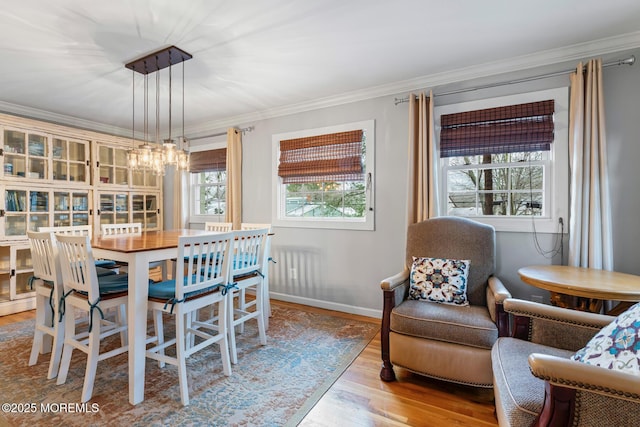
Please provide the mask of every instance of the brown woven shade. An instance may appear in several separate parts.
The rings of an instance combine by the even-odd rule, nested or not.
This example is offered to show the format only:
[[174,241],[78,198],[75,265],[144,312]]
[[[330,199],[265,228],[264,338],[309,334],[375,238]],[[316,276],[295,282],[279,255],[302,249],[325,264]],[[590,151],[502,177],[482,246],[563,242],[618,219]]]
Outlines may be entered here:
[[226,170],[226,148],[219,149],[209,150],[204,151],[194,152],[190,154],[189,165],[189,169],[191,173],[208,172],[217,172]]
[[554,107],[554,100],[542,101],[445,115],[441,115],[440,150],[440,156],[445,157],[479,155],[550,150],[550,145],[554,138],[554,125],[553,121]]
[[349,131],[280,141],[280,157],[278,169],[278,175],[283,179],[283,183],[302,183],[332,181],[359,181],[363,179],[362,148],[363,131],[359,130]]

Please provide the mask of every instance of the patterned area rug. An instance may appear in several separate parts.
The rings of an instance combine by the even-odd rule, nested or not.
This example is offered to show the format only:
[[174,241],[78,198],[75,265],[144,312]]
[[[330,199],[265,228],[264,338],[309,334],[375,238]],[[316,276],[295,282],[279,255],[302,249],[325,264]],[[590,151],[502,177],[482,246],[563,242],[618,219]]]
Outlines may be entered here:
[[266,346],[258,345],[256,322],[248,322],[244,335],[237,335],[239,364],[232,366],[232,376],[224,377],[217,346],[208,347],[187,359],[190,405],[184,408],[180,402],[176,367],[168,365],[161,370],[154,361],[147,359],[146,369],[145,402],[135,406],[128,403],[127,354],[99,362],[93,397],[87,406],[78,404],[83,383],[86,356],[75,350],[66,384],[57,386],[55,380],[47,380],[48,355],[41,355],[37,364],[32,367],[27,366],[32,339],[34,321],[21,322],[0,328],[0,399],[4,405],[0,414],[0,426],[64,425],[69,426],[178,426],[276,426],[297,424],[364,348],[380,328],[377,324],[350,320],[289,307],[274,302]]

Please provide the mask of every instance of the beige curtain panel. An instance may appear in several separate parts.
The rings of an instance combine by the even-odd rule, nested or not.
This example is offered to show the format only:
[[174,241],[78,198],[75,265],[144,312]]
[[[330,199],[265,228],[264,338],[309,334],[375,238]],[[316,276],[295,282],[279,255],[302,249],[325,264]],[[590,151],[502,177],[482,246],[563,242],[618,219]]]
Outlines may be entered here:
[[582,63],[578,64],[576,72],[571,74],[570,121],[569,150],[571,166],[571,201],[570,214],[569,265],[609,270],[613,270],[613,250],[608,171],[607,171],[605,119],[602,79],[602,60],[589,60],[584,68]]
[[230,127],[227,132],[227,151],[226,164],[227,172],[226,195],[226,203],[225,222],[233,223],[233,229],[240,230],[242,219],[242,151],[241,132]]
[[409,121],[408,184],[408,225],[416,223],[438,215],[438,157],[434,131],[433,95],[430,90],[428,97],[422,92],[417,99],[413,93],[409,95]]

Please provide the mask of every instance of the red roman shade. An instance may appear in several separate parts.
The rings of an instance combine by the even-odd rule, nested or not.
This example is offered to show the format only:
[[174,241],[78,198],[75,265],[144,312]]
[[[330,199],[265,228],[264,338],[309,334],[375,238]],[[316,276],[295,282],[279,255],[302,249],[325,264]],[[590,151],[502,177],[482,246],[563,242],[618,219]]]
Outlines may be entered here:
[[192,173],[226,171],[226,148],[222,148],[220,149],[208,150],[204,151],[192,152],[189,159],[189,171]]
[[358,130],[349,131],[280,141],[280,156],[278,170],[278,175],[283,179],[283,183],[305,183],[331,181],[358,181],[363,180],[363,130]]
[[541,101],[444,115],[441,116],[440,147],[440,157],[447,157],[479,155],[550,150],[550,146],[554,138],[554,100]]

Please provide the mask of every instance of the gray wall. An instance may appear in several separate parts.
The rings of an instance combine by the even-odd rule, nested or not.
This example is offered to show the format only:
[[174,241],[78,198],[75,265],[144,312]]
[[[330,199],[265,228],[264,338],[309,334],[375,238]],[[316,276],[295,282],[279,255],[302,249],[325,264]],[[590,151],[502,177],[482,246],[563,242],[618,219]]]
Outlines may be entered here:
[[[274,229],[272,252],[277,264],[272,265],[271,290],[274,297],[323,307],[375,316],[379,315],[382,305],[382,297],[379,284],[382,279],[400,271],[403,267],[406,221],[406,181],[408,104],[394,105],[394,97],[390,96],[240,125],[255,125],[255,130],[243,136],[243,220],[247,222],[271,222],[272,205],[275,197],[271,189],[272,168],[271,135],[286,132],[372,119],[376,122],[376,158],[375,181],[376,218],[375,231],[360,231],[288,228],[280,227]],[[640,204],[640,192],[636,186],[640,179],[640,168],[636,164],[640,159],[638,107],[640,103],[640,65],[609,67],[604,72],[607,121],[614,229],[615,266],[618,271],[640,274],[640,264],[636,261],[640,246],[640,227],[636,225]],[[549,297],[546,293],[522,283],[516,274],[519,267],[534,264],[560,264],[560,255],[550,260],[535,250],[534,237],[531,233],[498,232],[497,237],[497,274],[515,297],[529,299],[534,295]],[[563,86],[568,86],[568,75],[526,83],[500,87],[456,95],[436,97],[437,105]],[[556,66],[468,82],[443,88],[435,88],[435,92],[540,74],[553,70],[575,68],[577,60]],[[541,247],[549,250],[557,237],[550,234],[536,236]],[[292,266],[298,270],[298,280],[290,281],[286,273]],[[624,57],[628,52],[602,57],[606,59]],[[567,239],[565,234],[564,257],[566,261]],[[395,96],[404,97],[406,92]]]

